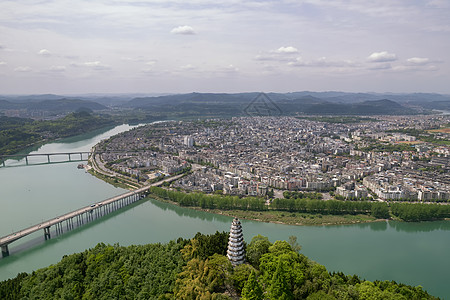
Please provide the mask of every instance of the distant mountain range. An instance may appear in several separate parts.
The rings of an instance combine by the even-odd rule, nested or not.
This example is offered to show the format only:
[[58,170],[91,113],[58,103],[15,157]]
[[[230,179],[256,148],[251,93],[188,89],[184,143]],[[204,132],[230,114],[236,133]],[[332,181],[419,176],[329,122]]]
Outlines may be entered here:
[[69,99],[64,98],[52,100],[47,98],[53,98],[49,97],[35,96],[37,97],[30,97],[28,101],[23,99],[16,101],[0,100],[0,110],[21,109],[25,109],[29,111],[47,111],[55,113],[72,112],[80,110],[89,110],[94,111],[108,109],[107,107],[99,103],[87,100]]
[[13,96],[0,96],[0,110],[15,109],[26,109],[32,111],[40,110],[54,112],[69,112],[84,109],[95,111],[111,108],[136,109],[161,115],[194,116],[206,115],[217,116],[236,116],[248,114],[252,111],[270,110],[272,114],[290,115],[295,114],[331,114],[354,115],[395,114],[415,114],[433,109],[444,110],[450,110],[450,95],[427,93],[401,94],[385,93],[352,93],[329,91],[331,92],[318,92],[302,91],[304,92],[280,93],[269,93],[262,95],[256,92],[248,93],[202,93],[145,95],[139,94],[121,94],[117,95],[99,94],[88,94],[75,97],[49,94],[41,95]]
[[217,114],[228,115],[242,115],[251,110],[264,110],[271,115],[290,115],[298,113],[311,114],[335,114],[358,115],[391,114],[410,114],[417,113],[417,110],[388,99],[368,100],[357,102],[350,101],[346,102],[333,102],[326,98],[320,98],[310,95],[303,96],[298,93],[284,94],[271,93],[266,95],[260,101],[258,93],[222,94],[191,93],[187,94],[153,97],[136,98],[122,105],[122,107],[161,112],[192,113],[211,115]]

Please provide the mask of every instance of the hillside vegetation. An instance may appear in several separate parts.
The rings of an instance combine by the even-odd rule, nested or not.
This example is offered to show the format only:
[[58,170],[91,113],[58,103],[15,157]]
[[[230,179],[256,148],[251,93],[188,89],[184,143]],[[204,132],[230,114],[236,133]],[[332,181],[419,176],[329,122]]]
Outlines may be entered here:
[[[277,116],[279,115],[308,114],[314,115],[319,114],[344,115],[413,114],[418,112],[394,101],[387,99],[360,101],[353,103],[330,102],[326,99],[317,98],[310,95],[297,96],[286,94],[268,94],[248,93],[228,94],[206,93],[191,93],[189,94],[172,95],[155,97],[147,97],[135,98],[122,105],[125,108],[131,108],[151,111],[156,114],[161,113],[179,116],[177,117],[190,116],[226,116],[265,115]],[[264,107],[264,113],[257,107]]]
[[310,260],[299,252],[301,248],[293,236],[287,241],[278,241],[272,244],[267,238],[259,235],[253,238],[246,248],[248,263],[233,267],[225,256],[228,237],[226,232],[210,235],[198,234],[191,240],[180,239],[164,244],[154,244],[124,247],[101,244],[84,252],[66,256],[57,264],[35,271],[30,274],[22,273],[15,278],[0,283],[0,299],[200,299],[398,299],[437,299],[427,293],[420,287],[414,287],[387,281],[378,281],[372,282],[341,273],[329,273],[325,267]]
[[85,133],[110,125],[114,124],[112,118],[103,116],[93,115],[87,112],[76,112],[59,119],[50,121],[41,121],[22,118],[0,116],[0,153],[6,155],[13,154],[37,143]]

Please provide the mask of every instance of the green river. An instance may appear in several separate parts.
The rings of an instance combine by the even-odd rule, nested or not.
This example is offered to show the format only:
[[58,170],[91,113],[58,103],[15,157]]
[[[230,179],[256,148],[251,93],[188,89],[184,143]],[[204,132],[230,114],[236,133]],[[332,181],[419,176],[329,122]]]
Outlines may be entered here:
[[[310,258],[326,266],[329,271],[341,271],[347,274],[355,274],[369,280],[392,280],[416,286],[420,285],[431,294],[446,299],[450,299],[450,221],[413,223],[390,222],[337,226],[291,226],[242,220],[246,242],[259,233],[268,237],[272,242],[295,235],[302,246],[302,252]],[[200,232],[207,234],[217,231],[229,231],[232,218],[183,208],[153,200],[145,200],[63,235],[44,242],[43,231],[9,245],[11,255],[0,260],[0,281],[16,276],[20,272],[27,272],[59,262],[63,255],[82,251],[93,247],[99,242],[124,245],[164,242],[180,237],[189,238]],[[78,162],[24,166],[25,162],[9,160],[5,168],[0,168],[0,237],[78,208],[125,192],[104,182],[77,168]],[[100,131],[44,145],[32,153],[41,153],[87,151],[100,140],[130,128],[127,124],[112,129]],[[35,157],[29,163],[46,162],[46,157]]]

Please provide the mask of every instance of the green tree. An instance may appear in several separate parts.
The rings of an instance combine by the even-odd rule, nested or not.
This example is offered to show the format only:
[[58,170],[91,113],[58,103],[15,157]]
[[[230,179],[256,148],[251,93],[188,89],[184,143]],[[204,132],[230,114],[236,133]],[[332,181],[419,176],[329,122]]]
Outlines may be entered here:
[[256,278],[256,273],[252,270],[242,290],[242,294],[241,295],[243,300],[262,300],[263,298],[263,292]]
[[247,254],[247,260],[253,267],[258,268],[260,263],[260,258],[265,254],[269,252],[269,247],[273,244],[267,239],[269,238],[259,235],[253,237],[250,243],[247,247],[246,256]]
[[293,299],[292,292],[287,282],[286,276],[286,272],[283,268],[283,264],[280,258],[275,272],[273,275],[269,289],[269,298],[275,300],[282,300]]
[[299,252],[300,252],[302,248],[301,245],[299,245],[297,241],[297,237],[295,236],[289,236],[289,238],[288,242],[291,247],[294,251],[298,253]]
[[307,300],[335,300],[336,298],[334,296],[327,294],[323,291],[319,291],[315,293],[314,293],[307,297]]
[[[300,290],[304,282],[305,261],[303,256],[293,251],[289,244],[285,241],[277,241],[269,248],[269,252],[263,255],[260,260],[260,274],[259,278],[264,290],[269,291],[273,285],[274,275],[277,271],[283,273],[283,280],[285,280],[289,290],[296,298],[300,298]],[[275,283],[275,286],[283,286],[283,281]],[[278,264],[282,264],[281,268]],[[277,287],[276,290],[280,290]]]
[[250,274],[255,271],[255,268],[248,264],[241,264],[237,266],[235,266],[233,271],[231,275],[231,279],[234,287],[238,293],[241,293],[242,289],[243,289],[244,285],[249,277]]
[[373,203],[372,206],[371,210],[372,210],[371,214],[376,218],[381,219],[388,219],[390,216],[389,212],[389,208],[387,204],[378,202],[379,203]]

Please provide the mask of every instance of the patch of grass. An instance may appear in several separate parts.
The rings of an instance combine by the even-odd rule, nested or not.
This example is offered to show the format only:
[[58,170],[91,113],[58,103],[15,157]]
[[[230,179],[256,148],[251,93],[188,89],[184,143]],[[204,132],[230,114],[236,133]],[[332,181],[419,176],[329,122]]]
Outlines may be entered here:
[[[184,208],[203,211],[218,214],[241,218],[244,219],[257,221],[291,225],[335,225],[352,224],[372,222],[376,221],[377,219],[371,216],[365,215],[325,215],[319,214],[297,213],[291,213],[284,211],[276,211],[272,210],[266,211],[253,211],[231,210],[205,209],[198,207],[186,207]],[[160,201],[180,206],[178,203],[161,198],[152,194],[147,197]]]
[[325,215],[319,214],[297,213],[289,213],[278,211],[264,211],[260,212],[233,210],[229,211],[209,210],[211,212],[230,216],[234,216],[239,218],[258,221],[275,223],[279,223],[291,225],[332,225],[351,224],[371,222],[376,221],[374,217],[366,215]]

